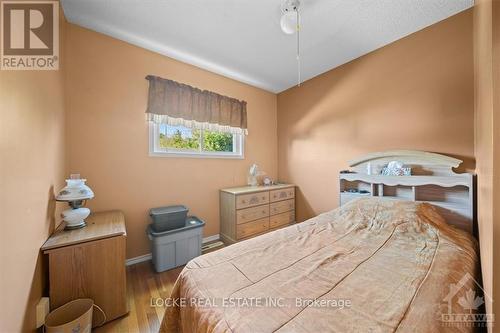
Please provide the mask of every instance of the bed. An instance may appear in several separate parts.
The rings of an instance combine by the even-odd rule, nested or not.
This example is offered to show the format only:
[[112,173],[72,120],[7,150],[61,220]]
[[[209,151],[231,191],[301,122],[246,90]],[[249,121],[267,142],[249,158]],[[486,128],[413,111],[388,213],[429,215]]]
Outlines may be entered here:
[[479,305],[477,275],[479,265],[476,240],[470,233],[450,225],[442,216],[436,206],[426,202],[371,195],[350,200],[338,208],[301,223],[257,237],[196,258],[186,265],[175,284],[161,327],[160,332],[398,332],[474,331],[472,325],[463,325],[464,315],[472,314]]

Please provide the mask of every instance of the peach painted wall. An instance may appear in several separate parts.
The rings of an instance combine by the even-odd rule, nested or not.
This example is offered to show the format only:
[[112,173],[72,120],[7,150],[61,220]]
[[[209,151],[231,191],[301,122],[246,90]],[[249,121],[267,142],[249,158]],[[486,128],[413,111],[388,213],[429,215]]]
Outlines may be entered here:
[[370,152],[397,149],[415,149],[448,154],[466,160],[465,169],[474,170],[474,111],[472,14],[469,10],[432,26],[306,82],[278,95],[278,131],[279,179],[297,184],[299,189],[297,199],[298,220],[300,221],[338,206],[338,174],[340,170],[348,168],[348,160]]
[[[64,74],[65,64],[61,62],[59,71],[0,71],[0,257],[0,332],[34,332],[36,323],[35,307],[44,291],[46,283],[46,264],[39,252],[40,247],[46,240],[59,220],[60,205],[55,203],[53,194],[64,185],[65,173],[64,140]],[[63,14],[60,10],[61,23],[60,28],[60,57],[63,62],[64,22]]]
[[[486,296],[488,312],[500,314],[500,282],[498,278],[500,274],[500,259],[493,254],[500,253],[500,213],[496,207],[500,207],[500,196],[494,191],[500,187],[500,156],[497,152],[500,140],[500,8],[500,2],[488,0],[476,0],[474,11],[474,22],[475,98],[475,153],[477,164],[476,170],[478,177],[478,218],[480,242],[483,282],[485,292],[497,302],[493,302]],[[495,330],[499,330],[498,323]]]
[[[128,234],[127,245],[127,257],[134,257],[150,252],[145,230],[149,222],[148,209],[157,206],[175,204],[185,204],[190,208],[190,212],[206,221],[204,237],[219,233],[219,197],[218,192],[220,188],[245,184],[247,171],[250,165],[255,162],[273,177],[277,176],[277,133],[276,95],[174,60],[92,31],[68,23],[68,66],[66,91],[68,104],[67,123],[67,159],[70,172],[77,172],[87,179],[96,196],[88,203],[92,210],[122,209],[125,214]],[[246,139],[244,160],[148,157],[148,127],[145,117],[148,84],[144,77],[152,74],[247,101],[249,134]]]
[[492,47],[493,71],[493,85],[494,125],[493,140],[495,149],[493,154],[494,160],[494,165],[493,190],[495,193],[493,209],[493,236],[494,240],[493,257],[493,275],[495,278],[492,277],[493,283],[493,299],[498,301],[494,302],[492,313],[496,314],[497,322],[495,328],[495,332],[500,332],[500,325],[498,321],[500,317],[500,196],[496,190],[500,188],[500,155],[499,151],[500,143],[500,0],[493,0],[492,15],[492,27],[493,33],[492,37],[493,43]]

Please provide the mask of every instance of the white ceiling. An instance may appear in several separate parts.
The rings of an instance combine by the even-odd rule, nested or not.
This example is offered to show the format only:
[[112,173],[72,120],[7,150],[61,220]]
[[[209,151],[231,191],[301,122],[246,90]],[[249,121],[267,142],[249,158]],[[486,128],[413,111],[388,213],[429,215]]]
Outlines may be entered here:
[[[297,81],[297,67],[295,55],[295,36],[282,33],[279,26],[281,0],[62,0],[65,16],[70,22],[176,59],[272,92],[280,92],[295,85]],[[301,0],[301,44],[302,80],[309,79],[473,6],[473,0]]]

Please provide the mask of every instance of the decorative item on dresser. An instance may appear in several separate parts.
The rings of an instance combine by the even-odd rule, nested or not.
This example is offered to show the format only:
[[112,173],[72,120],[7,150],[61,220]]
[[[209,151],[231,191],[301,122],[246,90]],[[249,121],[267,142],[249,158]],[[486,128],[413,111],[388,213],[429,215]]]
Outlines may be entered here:
[[287,184],[278,184],[280,185],[260,186],[248,186],[220,189],[220,236],[223,242],[229,244],[295,223],[295,185]]
[[91,199],[95,196],[93,192],[85,183],[87,179],[80,179],[80,174],[71,174],[69,179],[66,180],[67,185],[62,189],[56,197],[56,201],[67,202],[70,208],[62,212],[61,215],[65,223],[66,230],[82,228],[86,225],[84,220],[90,215],[90,209],[83,207],[84,204],[87,199]]
[[[126,234],[124,215],[119,211],[109,211],[105,212],[93,213],[86,220],[87,228],[71,230],[64,230],[64,222],[49,238],[41,248],[44,254],[49,254],[49,282],[50,304],[52,310],[70,301],[80,298],[91,298],[105,313],[107,322],[128,313],[128,308],[126,292],[126,281],[125,258]],[[100,318],[95,318],[94,322],[99,322]]]

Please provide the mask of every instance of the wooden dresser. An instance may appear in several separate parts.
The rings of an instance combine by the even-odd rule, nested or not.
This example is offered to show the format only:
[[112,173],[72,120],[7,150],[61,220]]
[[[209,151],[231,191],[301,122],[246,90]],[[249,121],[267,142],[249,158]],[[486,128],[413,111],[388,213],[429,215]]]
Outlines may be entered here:
[[50,237],[40,249],[49,256],[49,283],[50,305],[51,310],[77,298],[91,298],[106,313],[106,322],[128,313],[128,308],[126,290],[126,276],[125,259],[126,232],[123,212],[118,211],[92,213],[86,220],[87,224],[85,228],[64,231],[64,222]]
[[222,241],[229,244],[258,235],[295,223],[295,186],[290,184],[279,184],[281,185],[261,186],[249,186],[230,188],[220,190],[220,236]]

